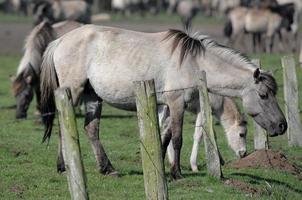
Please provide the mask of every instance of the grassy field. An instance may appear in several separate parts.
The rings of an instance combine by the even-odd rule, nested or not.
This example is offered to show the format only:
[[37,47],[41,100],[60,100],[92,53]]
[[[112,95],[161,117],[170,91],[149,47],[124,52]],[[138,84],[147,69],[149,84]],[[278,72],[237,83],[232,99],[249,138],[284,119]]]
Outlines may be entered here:
[[[9,75],[14,74],[20,58],[15,56],[0,56],[0,154],[0,199],[69,199],[69,195],[66,177],[56,173],[57,135],[58,126],[56,124],[53,136],[48,146],[41,143],[43,127],[35,124],[33,118],[35,105],[31,105],[29,113],[29,120],[19,121],[14,120],[14,110],[5,107],[15,104],[14,99],[10,91]],[[87,139],[83,130],[83,117],[77,117],[85,168],[87,174],[90,199],[144,199],[144,188],[139,148],[137,120],[135,113],[117,110],[105,105],[103,109],[104,117],[101,122],[101,139],[113,164],[122,176],[118,178],[100,176],[96,170],[94,157]],[[170,199],[247,199],[254,198],[250,195],[230,186],[226,186],[223,181],[216,180],[206,175],[204,147],[200,147],[200,173],[191,173],[189,166],[189,158],[195,119],[193,115],[186,113],[184,127],[184,142],[182,154],[182,171],[185,178],[176,182],[172,181],[168,175],[169,168],[166,162],[166,167]],[[266,192],[255,198],[261,199],[302,199],[302,182],[291,174],[273,169],[235,169],[223,167],[223,172],[226,179],[230,178],[243,181],[254,187],[262,189]],[[283,151],[293,163],[302,168],[302,148],[288,148],[286,135],[271,139],[272,149]],[[282,73],[280,61],[280,55],[260,56],[264,67],[274,70],[280,89],[277,97],[282,101],[283,97],[282,78]],[[226,162],[230,162],[236,159],[233,153],[228,147],[220,125],[214,125],[217,133],[219,146]],[[250,153],[253,148],[253,129],[249,120],[248,147]],[[299,81],[302,77],[301,68],[297,66]]]
[[[179,23],[180,21],[180,17],[175,14],[170,15],[169,17],[164,13],[160,13],[156,15],[155,15],[148,13],[143,16],[139,14],[135,14],[130,16],[125,16],[121,14],[112,14],[111,12],[110,17],[111,17],[111,21],[120,21],[141,22],[152,22],[157,23],[155,22],[166,23]],[[0,22],[3,23],[25,23],[34,21],[32,16],[25,16],[21,14],[20,15],[6,14],[2,12],[0,12]],[[213,23],[215,24],[224,22],[222,17],[207,17],[200,15],[198,15],[194,20],[194,22],[200,24],[205,24],[203,23],[209,24]]]

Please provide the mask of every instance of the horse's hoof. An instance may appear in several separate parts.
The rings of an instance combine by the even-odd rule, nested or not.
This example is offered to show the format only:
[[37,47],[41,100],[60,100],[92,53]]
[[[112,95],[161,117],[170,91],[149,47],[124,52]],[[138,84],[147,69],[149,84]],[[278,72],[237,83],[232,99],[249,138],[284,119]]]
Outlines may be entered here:
[[191,168],[193,172],[197,173],[198,172],[200,171],[198,170],[197,166],[192,166]]
[[117,171],[113,171],[107,174],[106,175],[106,176],[115,177],[119,177],[119,173]]
[[182,179],[183,177],[180,172],[171,172],[171,175],[174,181],[175,180],[176,181]]
[[66,170],[65,166],[63,165],[57,165],[57,172],[60,174],[64,173]]

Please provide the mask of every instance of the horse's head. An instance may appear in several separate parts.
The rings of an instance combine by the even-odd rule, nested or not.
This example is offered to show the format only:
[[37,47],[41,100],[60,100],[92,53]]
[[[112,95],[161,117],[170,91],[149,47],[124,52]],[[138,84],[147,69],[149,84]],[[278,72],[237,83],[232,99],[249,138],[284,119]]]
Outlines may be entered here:
[[43,21],[49,21],[47,22],[52,23],[54,22],[53,13],[52,5],[48,2],[46,1],[42,1],[38,3],[37,3],[34,8],[33,10],[34,16],[34,25],[38,25],[39,24]]
[[262,128],[266,129],[268,133],[271,137],[284,134],[287,128],[287,123],[285,118],[278,104],[276,96],[277,89],[277,85],[275,79],[270,74],[262,72],[257,68],[254,72],[254,80],[253,84],[248,85],[246,90],[244,91],[242,99],[243,99],[243,105],[246,112],[253,117],[253,118]]
[[296,10],[295,12],[295,7],[294,3],[286,3],[288,4],[278,5],[270,8],[273,12],[278,13],[282,18],[281,26],[285,28],[286,28],[287,31],[291,31],[292,25],[294,22],[294,17]]
[[226,136],[228,141],[228,143],[232,150],[235,152],[236,156],[241,158],[245,156],[246,156],[247,152],[246,143],[247,127],[247,123],[244,117],[242,116],[239,117],[241,118],[236,119],[235,123],[230,127],[228,129],[226,132]]
[[37,77],[35,74],[34,70],[32,67],[28,67],[28,68],[19,74],[13,81],[12,86],[12,90],[14,95],[16,99],[17,108],[16,109],[16,118],[18,119],[27,117],[27,111],[31,102],[33,98],[33,92],[34,82],[36,81]]

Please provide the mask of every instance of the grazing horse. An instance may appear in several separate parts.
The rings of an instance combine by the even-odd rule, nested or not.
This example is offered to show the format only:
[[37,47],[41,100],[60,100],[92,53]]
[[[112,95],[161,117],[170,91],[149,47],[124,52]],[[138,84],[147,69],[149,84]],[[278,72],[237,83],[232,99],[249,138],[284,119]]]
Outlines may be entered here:
[[261,42],[261,35],[265,33],[268,43],[266,47],[266,50],[272,51],[274,38],[277,33],[279,36],[280,40],[283,40],[280,32],[282,28],[286,28],[287,30],[291,30],[291,25],[293,22],[294,13],[294,9],[293,4],[285,4],[287,5],[274,6],[270,8],[256,8],[238,7],[230,11],[228,16],[228,20],[225,25],[224,30],[224,35],[228,38],[227,43],[229,43],[245,32],[253,34],[253,49],[255,52],[257,43],[257,38],[259,43]]
[[191,22],[192,20],[197,14],[200,9],[200,5],[201,7],[199,0],[180,0],[177,5],[176,7],[176,11],[179,16],[180,16],[183,27],[191,27]]
[[35,4],[33,11],[34,15],[34,23],[35,25],[40,23],[44,20],[48,20],[50,23],[54,23],[67,20],[72,20],[77,21],[84,24],[88,24],[91,23],[91,11],[90,4],[84,1],[75,0],[65,1],[55,0],[50,2],[45,0],[42,0]]
[[[245,156],[247,152],[246,143],[247,123],[243,115],[240,114],[236,105],[231,98],[225,97],[220,96],[209,93],[209,97],[210,103],[212,110],[213,115],[218,119],[224,128],[226,137],[229,145],[236,155],[241,158]],[[197,157],[199,145],[202,135],[202,116],[200,110],[199,100],[191,104],[185,109],[191,112],[197,114],[195,125],[195,129],[193,139],[194,141],[191,154],[190,161],[192,171],[198,171],[197,162]],[[158,108],[160,108],[159,121],[161,125],[163,131],[162,135],[165,135],[166,128],[169,122],[169,114],[167,106],[162,106]],[[174,152],[173,147],[171,141],[168,147],[168,158],[171,165],[174,161]]]
[[[144,33],[110,27],[87,25],[70,32],[49,44],[43,58],[41,77],[41,107],[42,113],[55,113],[54,91],[59,87],[70,87],[74,104],[77,104],[81,95],[86,107],[85,122],[84,126],[96,157],[99,170],[102,174],[117,174],[111,164],[99,139],[99,123],[101,116],[102,100],[115,107],[132,111],[136,110],[133,81],[154,79],[156,91],[169,91],[157,94],[157,102],[168,106],[170,113],[170,121],[167,133],[163,140],[163,155],[165,155],[168,144],[172,138],[175,153],[174,162],[171,168],[171,174],[174,179],[181,178],[180,159],[180,153],[182,145],[182,131],[184,111],[187,105],[198,98],[198,91],[197,87],[198,81],[197,72],[203,70],[207,72],[208,88],[210,92],[224,96],[239,97],[243,100],[243,106],[245,110],[259,125],[267,130],[270,136],[282,135],[287,130],[287,123],[276,99],[277,85],[275,79],[269,74],[259,70],[250,60],[234,50],[219,44],[207,36],[199,34],[190,35],[178,30],[154,33]],[[42,118],[45,125],[44,141],[50,138],[55,115],[47,115]]]
[[291,30],[292,36],[288,42],[290,46],[291,46],[293,51],[296,51],[298,47],[296,41],[298,40],[298,36],[299,28],[302,12],[302,1],[300,0],[277,0],[280,5],[284,5],[289,3],[293,3],[295,7],[294,17],[294,21],[291,26]]
[[12,86],[12,90],[17,102],[16,114],[16,118],[26,118],[28,109],[31,102],[33,98],[33,90],[36,94],[37,106],[37,110],[40,111],[40,77],[39,79],[41,68],[42,60],[42,56],[48,44],[52,41],[63,35],[63,34],[81,26],[82,25],[78,23],[73,21],[64,21],[51,26],[48,22],[43,22],[36,26],[27,37],[24,48],[24,54],[21,60],[17,69],[16,77],[13,81]]

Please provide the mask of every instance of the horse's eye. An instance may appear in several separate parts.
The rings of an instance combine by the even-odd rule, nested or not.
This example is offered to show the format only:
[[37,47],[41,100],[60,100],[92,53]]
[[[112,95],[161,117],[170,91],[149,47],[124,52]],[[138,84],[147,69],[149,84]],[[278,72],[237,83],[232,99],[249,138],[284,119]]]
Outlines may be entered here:
[[247,125],[247,121],[244,120],[240,122],[240,125],[243,126]]
[[260,98],[263,99],[267,99],[268,98],[268,94],[266,93],[264,94],[259,94]]

